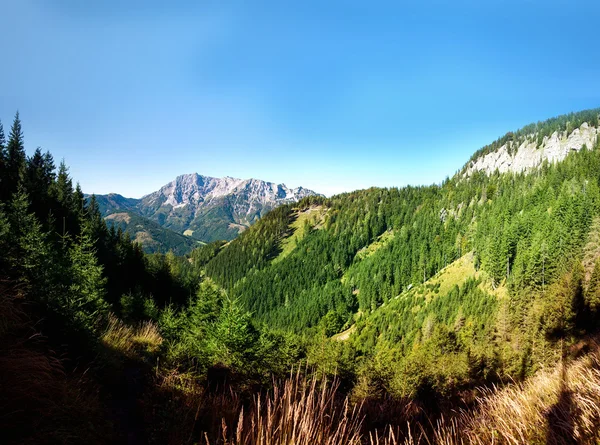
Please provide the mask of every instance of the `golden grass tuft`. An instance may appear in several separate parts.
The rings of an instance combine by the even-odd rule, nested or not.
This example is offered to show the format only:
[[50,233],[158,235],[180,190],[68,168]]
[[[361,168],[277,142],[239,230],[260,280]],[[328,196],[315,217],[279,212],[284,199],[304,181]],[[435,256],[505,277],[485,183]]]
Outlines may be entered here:
[[111,314],[108,319],[107,327],[101,337],[102,344],[108,348],[123,355],[128,358],[135,359],[140,358],[140,354],[152,354],[157,352],[162,342],[162,338],[156,325],[149,321],[143,322],[139,326],[135,327],[128,326],[115,316]]
[[592,353],[576,361],[569,367],[564,361],[553,371],[543,371],[523,384],[513,385],[500,390],[488,389],[479,400],[477,409],[473,413],[463,412],[458,422],[460,435],[453,442],[448,439],[454,436],[451,431],[442,430],[448,438],[446,443],[499,444],[518,444],[541,443],[551,444],[598,443],[600,437],[597,426],[600,425],[600,348],[596,345]]
[[[329,384],[325,381],[307,380],[298,373],[281,384],[276,384],[271,392],[265,395],[256,395],[247,411],[242,406],[234,429],[230,430],[224,420],[221,426],[221,437],[218,443],[241,445],[276,445],[283,444],[306,445],[329,445],[346,444],[357,445],[361,444],[361,434],[362,418],[360,414],[360,406],[350,406],[348,399],[340,400],[337,396],[338,383]],[[211,445],[208,434],[204,434],[204,443]]]
[[558,365],[556,369],[542,371],[524,383],[511,385],[501,389],[493,388],[483,390],[474,409],[460,411],[458,415],[448,420],[440,419],[432,430],[425,428],[421,425],[409,425],[408,437],[402,442],[397,442],[391,431],[383,438],[371,436],[371,444],[386,445],[401,443],[408,445],[418,444],[439,445],[487,445],[491,444],[508,445],[542,444],[551,445],[584,444],[600,444],[600,433],[597,428],[600,423],[600,349],[596,344],[593,352],[569,365],[564,362]]
[[525,382],[504,387],[484,389],[472,409],[450,413],[452,417],[440,417],[437,421],[426,423],[406,422],[404,427],[389,427],[382,431],[364,431],[362,404],[351,406],[347,400],[336,396],[337,385],[313,380],[307,381],[298,374],[278,385],[267,395],[256,395],[250,407],[240,407],[237,422],[226,421],[223,417],[219,436],[204,434],[203,444],[260,445],[331,445],[335,444],[404,445],[492,445],[508,445],[542,444],[551,445],[582,444],[600,444],[600,346],[594,345],[591,353],[569,364],[562,362],[553,370],[544,370]]

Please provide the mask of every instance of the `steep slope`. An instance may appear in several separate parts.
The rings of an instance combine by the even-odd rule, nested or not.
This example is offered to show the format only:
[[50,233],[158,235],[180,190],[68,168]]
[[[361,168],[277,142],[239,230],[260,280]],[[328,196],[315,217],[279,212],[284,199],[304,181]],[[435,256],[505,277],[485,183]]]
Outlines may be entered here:
[[[412,396],[417,391],[452,392],[474,383],[482,384],[507,378],[521,378],[556,360],[556,335],[574,335],[592,326],[590,296],[582,296],[586,281],[583,261],[595,217],[600,217],[600,152],[597,139],[587,150],[572,150],[559,162],[543,163],[535,174],[459,174],[440,185],[356,191],[327,199],[311,198],[270,213],[219,252],[206,266],[206,273],[242,301],[258,321],[279,329],[306,335],[324,334],[328,338],[355,325],[346,342],[337,342],[329,356],[317,351],[314,364],[329,363],[329,369],[358,374],[367,386],[375,383],[400,396]],[[564,117],[537,126],[542,142],[564,127],[574,126],[571,136],[587,126],[576,120],[588,116],[583,112],[572,122]],[[319,222],[299,228],[296,219],[312,206],[319,206]],[[484,149],[474,156],[475,161],[507,143],[501,139],[494,147]],[[511,135],[514,141],[531,133],[531,127]],[[364,357],[358,369],[348,357]],[[586,263],[588,274],[595,256]]]
[[164,226],[201,240],[210,241],[218,239],[232,239],[273,208],[283,204],[295,202],[307,196],[314,195],[313,191],[302,188],[290,189],[283,184],[276,184],[255,179],[243,180],[229,177],[221,178],[208,177],[197,174],[181,175],[155,193],[143,197],[139,207],[141,214],[155,220]]
[[[117,212],[122,212],[135,211],[141,200],[133,198],[127,198],[115,193],[104,195],[95,195],[101,215],[105,216]],[[90,199],[90,195],[86,195],[86,199]]]
[[165,253],[171,251],[177,255],[184,255],[188,253],[193,249],[203,244],[201,242],[173,231],[169,229],[162,227],[157,223],[147,218],[142,217],[132,212],[119,212],[110,214],[104,218],[108,226],[112,225],[131,235],[132,240],[141,244],[145,252],[150,253]]
[[495,142],[483,148],[477,153],[473,157],[465,167],[465,176],[471,176],[474,172],[481,171],[490,174],[497,170],[501,173],[509,172],[518,173],[538,167],[545,161],[552,163],[562,161],[571,151],[579,151],[585,147],[592,148],[598,139],[600,131],[598,120],[599,109],[593,109],[554,118],[540,123],[529,125],[514,133],[510,132]]
[[157,191],[138,199],[125,198],[117,194],[101,195],[96,197],[103,215],[122,212],[132,212],[152,220],[164,227],[201,241],[209,242],[220,239],[231,240],[269,211],[281,205],[296,202],[308,196],[317,195],[313,191],[300,187],[291,189],[282,184],[277,184],[255,179],[244,180],[229,177],[214,178],[194,173],[180,176]]

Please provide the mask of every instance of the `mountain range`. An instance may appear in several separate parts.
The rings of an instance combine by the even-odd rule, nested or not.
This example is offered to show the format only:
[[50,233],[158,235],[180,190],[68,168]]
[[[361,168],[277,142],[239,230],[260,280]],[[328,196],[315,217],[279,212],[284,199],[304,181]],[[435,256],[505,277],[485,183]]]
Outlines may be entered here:
[[[296,202],[308,196],[319,195],[315,192],[302,187],[289,188],[284,184],[277,184],[257,179],[239,179],[230,177],[216,178],[193,173],[179,176],[158,190],[139,199],[126,198],[118,194],[96,195],[96,200],[102,214],[109,223],[116,224],[141,242],[146,251],[151,251],[175,249],[180,253],[191,248],[199,242],[204,243],[220,240],[231,240],[272,209],[280,205]],[[181,236],[189,238],[187,242]]]

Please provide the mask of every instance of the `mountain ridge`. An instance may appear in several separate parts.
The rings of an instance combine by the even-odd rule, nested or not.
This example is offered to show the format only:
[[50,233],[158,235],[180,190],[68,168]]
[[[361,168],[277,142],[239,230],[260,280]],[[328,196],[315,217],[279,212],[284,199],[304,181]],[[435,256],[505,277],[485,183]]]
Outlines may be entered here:
[[551,163],[563,161],[569,153],[580,151],[585,147],[590,150],[598,140],[600,133],[600,125],[599,120],[600,108],[596,108],[562,115],[541,122],[533,123],[525,126],[515,132],[509,132],[492,143],[483,147],[472,155],[470,159],[463,168],[461,174],[468,177],[479,171],[491,174],[497,170],[501,173],[509,172],[518,173],[529,171],[539,167],[545,160]]
[[303,187],[289,188],[285,185],[253,178],[241,179],[228,176],[217,178],[196,173],[180,175],[156,191],[139,198],[128,198],[116,193],[95,196],[104,217],[120,212],[132,212],[157,223],[163,227],[205,242],[210,242],[218,239],[231,240],[269,211],[280,205],[296,202],[307,196],[314,196],[319,194]]

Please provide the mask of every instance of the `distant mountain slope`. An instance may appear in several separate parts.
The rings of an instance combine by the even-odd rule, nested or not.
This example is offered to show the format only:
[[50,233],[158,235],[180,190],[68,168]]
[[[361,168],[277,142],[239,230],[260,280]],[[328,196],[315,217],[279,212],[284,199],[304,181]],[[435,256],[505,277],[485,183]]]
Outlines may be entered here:
[[308,196],[318,195],[313,191],[300,187],[291,189],[283,185],[256,179],[214,178],[193,173],[180,176],[157,191],[138,199],[125,198],[117,194],[101,195],[96,197],[101,211],[104,216],[119,212],[132,212],[156,222],[161,226],[201,241],[209,242],[220,239],[231,240],[269,211],[283,204],[294,203]]
[[188,253],[193,249],[200,246],[201,242],[173,231],[169,229],[161,227],[158,223],[131,212],[119,212],[117,213],[112,213],[104,218],[108,226],[113,225],[125,232],[129,233],[132,239],[141,244],[146,252],[152,253],[173,251],[177,255],[184,255]]
[[133,198],[126,198],[119,194],[112,193],[105,195],[95,195],[101,214],[104,216],[117,212],[131,211],[135,211],[141,200]]
[[600,108],[563,115],[526,126],[515,132],[509,132],[491,144],[484,147],[474,154],[464,169],[465,176],[470,176],[478,170],[490,174],[497,170],[501,173],[510,172],[521,172],[530,170],[539,166],[546,160],[551,163],[561,161],[572,151],[579,151],[584,147],[591,149],[597,141],[600,131],[599,120]]

